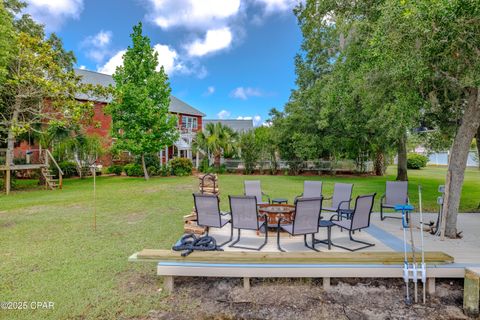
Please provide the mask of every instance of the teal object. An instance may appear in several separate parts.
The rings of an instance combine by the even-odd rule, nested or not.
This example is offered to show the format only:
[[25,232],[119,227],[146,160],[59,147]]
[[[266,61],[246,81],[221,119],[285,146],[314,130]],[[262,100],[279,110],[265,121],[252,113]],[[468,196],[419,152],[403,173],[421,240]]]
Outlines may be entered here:
[[394,210],[399,211],[413,211],[414,209],[414,207],[412,205],[408,204],[404,204],[400,205],[396,205],[394,206]]
[[402,205],[395,205],[394,208],[395,211],[402,211],[402,222],[403,228],[407,228],[409,223],[408,214],[411,210],[412,212],[414,208],[412,205],[408,204],[404,204]]

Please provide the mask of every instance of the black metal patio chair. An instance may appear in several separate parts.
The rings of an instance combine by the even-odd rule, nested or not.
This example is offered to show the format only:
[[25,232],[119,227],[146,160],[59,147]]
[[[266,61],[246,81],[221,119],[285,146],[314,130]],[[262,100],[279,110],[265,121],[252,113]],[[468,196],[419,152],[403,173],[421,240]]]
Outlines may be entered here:
[[393,209],[397,205],[405,205],[409,203],[408,190],[408,181],[386,181],[386,193],[382,195],[381,199],[380,210],[380,216],[382,221],[387,218],[401,219],[401,217],[391,216],[384,216],[384,209]]
[[[319,230],[320,213],[322,208],[322,197],[310,198],[306,198],[298,198],[295,203],[295,212],[293,217],[293,221],[289,224],[280,224],[286,220],[283,218],[279,219],[277,229],[277,246],[280,251],[284,252],[280,245],[280,233],[282,229],[293,236],[304,235],[304,243],[307,248],[316,251],[320,251],[315,248],[315,238],[314,236]],[[307,235],[311,234],[312,240],[312,244],[310,247],[307,242]]]
[[[234,228],[238,230],[238,235],[236,240],[228,246],[230,247],[239,248],[259,251],[265,246],[268,240],[268,219],[266,215],[258,215],[257,198],[254,196],[229,196],[230,207],[232,218],[232,230]],[[257,248],[241,246],[235,245],[240,241],[241,231],[242,229],[249,230],[261,231],[263,227],[265,234],[264,243]],[[263,218],[265,220],[260,222],[259,218]]]
[[[350,251],[356,251],[370,247],[375,245],[375,244],[357,240],[352,237],[352,233],[355,231],[364,229],[370,227],[370,219],[374,203],[374,199],[377,193],[373,193],[375,194],[358,196],[355,202],[355,206],[351,214],[349,219],[340,220],[340,215],[338,214],[331,217],[331,220],[334,225],[349,231],[349,239],[354,242],[364,244],[364,246],[357,248],[353,249],[342,246],[332,243],[331,238],[327,240],[331,245]],[[337,220],[334,219],[337,217]]]
[[[193,193],[195,210],[197,214],[197,225],[207,228],[206,234],[208,235],[210,228],[223,228],[226,224],[231,223],[230,213],[220,211],[219,198],[215,195],[210,195]],[[230,235],[230,239],[218,246],[222,246],[228,243],[232,240],[233,236],[233,230],[231,225]]]
[[[255,196],[257,201],[257,205],[264,204],[270,204],[270,197],[266,194],[262,192],[261,188],[261,184],[259,180],[247,180],[245,181],[244,182],[244,192],[245,196]],[[263,196],[267,197],[267,202],[263,201]]]

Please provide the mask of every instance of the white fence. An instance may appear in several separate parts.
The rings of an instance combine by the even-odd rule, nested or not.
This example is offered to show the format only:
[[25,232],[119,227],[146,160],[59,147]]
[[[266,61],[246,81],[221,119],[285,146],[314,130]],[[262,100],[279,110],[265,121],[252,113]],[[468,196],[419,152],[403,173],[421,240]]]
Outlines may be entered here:
[[[428,165],[448,165],[448,158],[449,152],[445,151],[446,152],[439,152],[428,155],[429,159]],[[469,167],[477,167],[478,165],[478,159],[477,155],[475,151],[470,151],[468,156],[467,165]]]
[[[373,161],[367,161],[359,165],[355,161],[351,160],[328,161],[324,160],[316,160],[312,161],[305,161],[300,164],[301,171],[314,171],[337,172],[373,172]],[[227,170],[236,170],[240,171],[245,169],[244,162],[241,160],[225,159],[224,162]],[[270,170],[273,164],[269,161],[260,161],[256,163],[255,170]],[[277,170],[286,170],[290,169],[290,163],[282,160],[277,162]]]

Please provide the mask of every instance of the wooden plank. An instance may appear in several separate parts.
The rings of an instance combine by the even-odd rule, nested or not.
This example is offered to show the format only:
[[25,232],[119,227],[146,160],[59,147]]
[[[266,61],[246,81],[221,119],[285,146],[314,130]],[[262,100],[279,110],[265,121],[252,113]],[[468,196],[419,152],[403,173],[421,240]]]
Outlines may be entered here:
[[435,278],[431,277],[430,277],[428,278],[427,279],[427,290],[429,295],[434,295],[436,290],[436,283]]
[[[24,165],[12,165],[10,166],[10,170],[29,170],[40,169],[47,166],[44,165],[46,164],[26,164]],[[5,165],[1,165],[0,167],[0,171],[4,171],[8,169],[7,168]]]
[[323,289],[327,291],[328,290],[332,287],[331,286],[330,277],[324,277],[322,283]]
[[244,277],[243,280],[243,284],[245,291],[250,291],[251,286],[250,283],[250,278],[248,277]]
[[464,296],[463,307],[464,311],[468,316],[475,317],[479,316],[480,298],[480,268],[465,268],[464,289]]
[[168,294],[171,294],[173,292],[174,286],[174,277],[172,276],[164,276],[164,281],[163,285],[165,290]]
[[[396,266],[380,265],[325,265],[324,267],[316,265],[311,267],[305,266],[294,267],[290,266],[284,266],[272,267],[271,265],[250,267],[245,265],[234,265],[227,267],[224,265],[189,265],[181,263],[172,263],[173,265],[159,263],[157,267],[157,274],[161,276],[169,275],[195,277],[195,276],[208,277],[236,277],[241,278],[245,277],[256,278],[322,278],[326,277],[335,278],[402,278],[403,274],[403,270],[401,265]],[[464,267],[458,268],[447,268],[440,266],[428,268],[429,277],[444,278],[464,278]]]
[[[201,262],[231,264],[239,263],[262,264],[377,264],[392,265],[403,264],[404,256],[402,252],[306,252],[243,252],[233,251],[229,252],[215,251],[206,252],[196,251],[186,257],[181,257],[179,252],[175,252],[168,250],[145,249],[137,254],[137,259],[141,261],[158,261],[193,262]],[[425,260],[427,264],[446,264],[453,263],[453,257],[442,252],[425,252]]]

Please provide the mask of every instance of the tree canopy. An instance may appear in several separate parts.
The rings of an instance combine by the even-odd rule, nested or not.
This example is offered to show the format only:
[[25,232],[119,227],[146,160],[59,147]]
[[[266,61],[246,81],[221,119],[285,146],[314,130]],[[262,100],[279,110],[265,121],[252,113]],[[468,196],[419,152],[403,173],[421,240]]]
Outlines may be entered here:
[[171,90],[168,79],[163,67],[158,67],[158,53],[152,49],[150,39],[142,34],[142,23],[133,27],[133,33],[131,34],[132,46],[129,46],[123,58],[123,65],[118,67],[113,76],[115,83],[113,102],[108,106],[108,111],[112,117],[112,137],[116,138],[114,148],[118,150],[125,150],[142,157],[142,161],[145,178],[149,178],[144,159],[146,154],[158,152],[166,146],[172,145],[178,138],[178,132],[176,128],[178,119],[173,115],[169,115],[170,94]]

